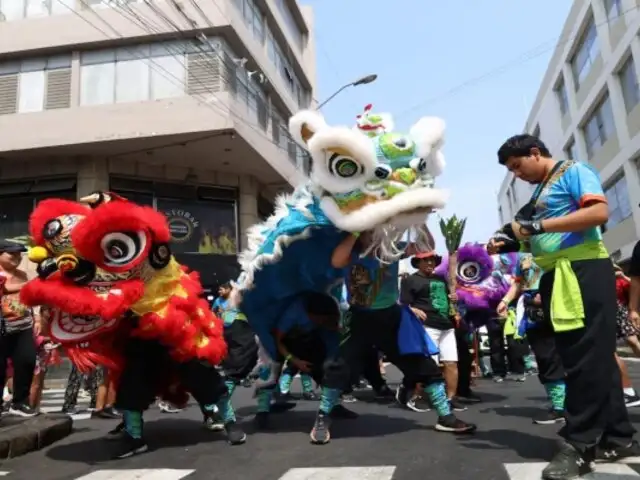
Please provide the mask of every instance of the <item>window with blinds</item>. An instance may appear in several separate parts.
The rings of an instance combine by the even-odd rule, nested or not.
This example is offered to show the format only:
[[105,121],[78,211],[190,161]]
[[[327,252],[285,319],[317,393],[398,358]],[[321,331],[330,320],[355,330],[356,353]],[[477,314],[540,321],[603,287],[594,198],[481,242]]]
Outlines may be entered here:
[[0,114],[29,113],[70,107],[71,93],[71,55],[62,55],[48,58],[31,59],[15,62],[0,64]]

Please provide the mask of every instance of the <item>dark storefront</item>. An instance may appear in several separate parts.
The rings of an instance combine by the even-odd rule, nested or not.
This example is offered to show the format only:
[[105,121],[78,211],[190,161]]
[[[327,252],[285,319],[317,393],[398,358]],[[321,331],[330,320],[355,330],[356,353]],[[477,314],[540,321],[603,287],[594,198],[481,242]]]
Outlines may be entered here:
[[203,284],[206,288],[214,289],[220,284],[237,278],[239,271],[236,256],[239,244],[238,221],[238,189],[229,188],[187,185],[147,181],[116,177],[111,179],[110,189],[115,192],[137,203],[152,206],[167,216],[172,235],[172,250],[179,262],[200,273]]
[[28,229],[28,223],[29,217],[36,203],[41,200],[48,198],[59,198],[76,199],[76,177],[62,177],[48,178],[33,180],[19,180],[0,184],[0,237],[27,242],[29,234]]

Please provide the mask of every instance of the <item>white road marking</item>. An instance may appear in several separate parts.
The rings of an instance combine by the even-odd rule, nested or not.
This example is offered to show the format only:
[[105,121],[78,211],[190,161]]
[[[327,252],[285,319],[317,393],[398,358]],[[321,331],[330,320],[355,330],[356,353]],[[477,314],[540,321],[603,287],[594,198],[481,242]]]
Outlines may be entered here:
[[397,467],[393,466],[377,466],[375,467],[341,467],[319,468],[293,468],[286,472],[279,480],[350,480],[354,479],[363,480],[391,480]]
[[[594,473],[583,477],[586,480],[615,480],[636,480],[640,479],[640,475],[626,464],[622,463],[609,463],[607,464],[597,464]],[[547,463],[512,463],[504,465],[510,480],[540,480],[543,469],[546,467]],[[631,462],[628,458],[626,463],[637,463]]]
[[180,480],[196,471],[194,470],[160,469],[125,469],[123,470],[98,470],[84,476],[76,478],[76,480]]

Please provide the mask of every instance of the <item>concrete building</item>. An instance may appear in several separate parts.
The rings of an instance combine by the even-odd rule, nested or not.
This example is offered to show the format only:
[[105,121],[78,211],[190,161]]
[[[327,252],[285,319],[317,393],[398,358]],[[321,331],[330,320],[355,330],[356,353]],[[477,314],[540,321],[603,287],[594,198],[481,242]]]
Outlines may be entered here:
[[[588,162],[599,171],[610,209],[610,220],[603,229],[605,242],[614,259],[623,263],[630,257],[633,246],[640,236],[640,104],[639,79],[640,73],[640,0],[575,0],[568,16],[525,126],[525,131],[539,136],[550,149],[555,158]],[[517,210],[530,198],[532,187],[507,174],[498,193],[499,215],[503,223],[509,221]]]
[[235,265],[235,251],[245,246],[244,229],[270,213],[275,193],[297,183],[308,166],[303,151],[289,140],[285,123],[293,111],[310,106],[315,83],[315,54],[312,10],[289,0],[0,0],[0,236],[11,237],[27,234],[27,218],[36,201],[51,196],[76,198],[106,188],[167,213],[174,238],[173,249],[184,261],[210,276],[209,282],[226,281],[235,274],[219,265]]

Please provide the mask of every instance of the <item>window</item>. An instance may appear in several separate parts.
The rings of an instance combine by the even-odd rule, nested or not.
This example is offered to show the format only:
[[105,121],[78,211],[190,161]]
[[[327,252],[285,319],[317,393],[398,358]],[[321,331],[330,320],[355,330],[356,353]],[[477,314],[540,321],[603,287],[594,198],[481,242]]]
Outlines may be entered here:
[[185,95],[187,66],[185,60],[187,53],[197,50],[193,43],[185,42],[165,42],[159,44],[125,47],[114,50],[91,51],[83,53],[81,58],[80,89],[80,105],[98,105],[164,99]]
[[66,55],[47,58],[36,58],[10,63],[0,64],[0,114],[39,112],[45,110],[70,107],[71,73],[71,55]]
[[607,94],[588,119],[583,128],[587,150],[590,159],[606,141],[614,136],[615,128],[609,96]]
[[165,214],[168,220],[172,238],[172,251],[176,253],[236,255],[237,250],[235,201],[198,201],[178,199],[156,198],[157,209]]
[[640,92],[638,84],[638,78],[636,72],[633,56],[630,55],[628,59],[626,60],[619,73],[620,83],[621,81],[622,92],[627,113],[631,112],[635,106],[640,102]]
[[629,199],[626,178],[622,175],[609,187],[605,189],[605,193],[609,208],[609,219],[606,225],[606,230],[609,230],[627,218],[631,216],[632,212]]
[[0,21],[12,21],[27,18],[35,18],[61,14],[69,13],[76,8],[76,0],[0,0]]
[[60,178],[41,179],[37,181],[29,180],[0,184],[0,229],[4,238],[26,237],[29,235],[28,226],[29,217],[37,202],[46,198],[53,197],[76,200],[76,178]]
[[591,19],[580,40],[580,43],[571,61],[571,66],[576,87],[577,89],[590,71],[593,64],[599,54],[599,46],[596,27],[593,19]]
[[555,90],[556,97],[557,97],[560,110],[562,116],[566,115],[569,111],[569,105],[566,87],[565,84],[564,79],[561,79]]
[[285,26],[295,45],[301,52],[304,47],[304,36],[287,3],[287,0],[276,0],[276,5],[283,19]]
[[604,0],[604,6],[608,21],[613,22],[621,18],[622,13],[622,9],[621,0]]
[[564,153],[567,159],[569,160],[573,160],[577,161],[577,148],[576,144],[575,139],[572,138],[565,148]]

